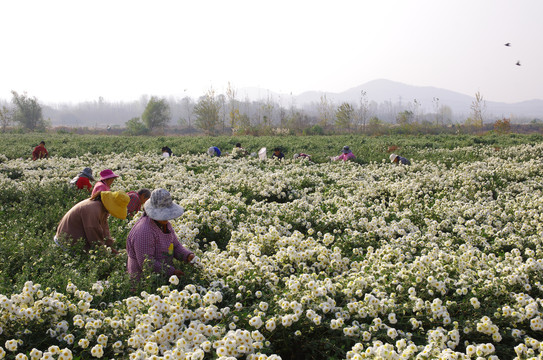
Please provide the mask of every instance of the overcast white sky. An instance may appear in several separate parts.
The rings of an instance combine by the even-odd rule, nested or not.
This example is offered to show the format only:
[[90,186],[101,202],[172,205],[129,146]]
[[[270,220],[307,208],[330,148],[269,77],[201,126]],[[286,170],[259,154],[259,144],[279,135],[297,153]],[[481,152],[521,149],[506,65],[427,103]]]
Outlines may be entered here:
[[162,96],[199,96],[212,87],[223,94],[229,81],[235,88],[258,87],[277,92],[298,94],[310,90],[338,92],[381,78],[418,86],[434,86],[472,95],[479,90],[486,100],[514,102],[543,97],[543,0],[339,0],[335,1],[259,0],[160,0],[156,1],[122,0],[65,1],[51,0],[1,1],[0,99],[11,100],[11,91],[24,92],[44,103],[75,102],[98,99],[101,95],[106,101],[135,100],[143,94]]

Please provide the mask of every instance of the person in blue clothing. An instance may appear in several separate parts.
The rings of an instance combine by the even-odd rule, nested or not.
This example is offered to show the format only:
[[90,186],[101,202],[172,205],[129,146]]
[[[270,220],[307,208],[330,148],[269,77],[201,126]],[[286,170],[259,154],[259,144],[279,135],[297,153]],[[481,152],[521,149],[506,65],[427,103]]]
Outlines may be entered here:
[[213,146],[209,148],[207,152],[211,157],[219,157],[221,156],[221,152],[219,148],[215,146]]
[[391,162],[396,164],[397,165],[401,164],[404,165],[409,165],[411,164],[409,160],[408,159],[395,154],[391,154],[389,158],[390,158]]

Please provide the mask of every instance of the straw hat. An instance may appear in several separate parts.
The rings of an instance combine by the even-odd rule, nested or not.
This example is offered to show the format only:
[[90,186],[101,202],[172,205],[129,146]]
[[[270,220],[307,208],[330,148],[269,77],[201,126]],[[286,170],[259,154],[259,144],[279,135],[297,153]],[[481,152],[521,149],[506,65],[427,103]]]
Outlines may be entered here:
[[394,161],[398,155],[397,155],[393,153],[389,156],[391,162],[395,162]]
[[123,191],[114,191],[116,192],[108,191],[101,191],[101,200],[104,206],[111,216],[121,219],[125,219],[127,216],[127,206],[130,201],[130,197]]
[[105,180],[111,178],[116,178],[120,176],[118,175],[116,175],[113,171],[109,169],[106,169],[100,172],[100,180]]
[[177,218],[184,213],[184,208],[172,202],[172,198],[170,194],[167,190],[159,188],[154,190],[151,194],[150,198],[144,205],[144,209],[146,213],[151,219],[160,221],[164,221],[173,219]]

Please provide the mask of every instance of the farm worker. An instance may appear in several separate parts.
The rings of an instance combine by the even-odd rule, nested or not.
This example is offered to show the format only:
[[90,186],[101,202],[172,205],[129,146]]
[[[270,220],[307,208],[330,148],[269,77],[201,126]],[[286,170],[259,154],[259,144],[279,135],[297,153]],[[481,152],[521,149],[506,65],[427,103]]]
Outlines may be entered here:
[[48,152],[45,147],[45,142],[43,141],[41,141],[38,146],[35,147],[32,153],[32,159],[34,160],[46,158],[48,157]]
[[334,158],[332,158],[332,160],[337,161],[341,160],[344,161],[353,160],[356,158],[355,156],[350,149],[349,146],[344,146],[342,150],[342,154]]
[[126,194],[130,197],[130,202],[128,203],[127,210],[128,216],[130,217],[134,216],[138,212],[139,212],[141,208],[150,197],[151,193],[150,189],[143,188],[137,191],[131,191]]
[[221,156],[221,152],[219,148],[215,146],[213,146],[209,148],[207,152],[211,157],[219,157]]
[[71,240],[73,245],[79,239],[84,240],[84,249],[88,250],[97,245],[106,245],[110,247],[114,253],[118,253],[113,247],[113,239],[111,238],[108,223],[108,216],[111,215],[120,219],[125,219],[127,215],[127,206],[130,200],[129,196],[125,192],[121,191],[112,192],[108,191],[102,191],[74,205],[63,217],[58,225],[56,234],[54,238],[55,242],[60,245],[63,240]]
[[91,191],[93,187],[90,182],[95,180],[92,175],[92,169],[88,167],[86,167],[86,168],[70,181],[70,184],[78,188],[79,189],[86,189],[90,192]]
[[268,148],[265,147],[261,148],[258,152],[258,156],[260,160],[264,160],[267,159],[267,149]]
[[284,154],[282,153],[280,148],[277,147],[273,149],[272,159],[273,158],[278,159],[280,160],[285,158]]
[[165,147],[162,147],[161,152],[162,150],[162,156],[165,157],[169,157],[173,156],[172,150],[167,146],[163,146]]
[[306,160],[311,161],[311,156],[307,154],[303,153],[297,153],[293,155],[293,159],[295,160],[300,159],[308,159]]
[[232,151],[232,157],[235,158],[235,159],[244,157],[248,155],[248,153],[241,145],[238,141]]
[[173,202],[170,193],[164,189],[155,189],[151,194],[149,201],[145,202],[143,216],[138,220],[129,233],[126,242],[126,248],[128,256],[127,271],[135,279],[139,279],[146,260],[150,262],[151,268],[154,272],[170,276],[175,275],[179,277],[183,275],[182,271],[174,267],[173,258],[189,263],[194,263],[199,260],[194,254],[181,245],[169,220],[180,217],[184,212],[183,208]]
[[397,165],[401,164],[404,165],[409,165],[411,164],[409,160],[406,158],[400,156],[393,153],[394,154],[391,154],[389,158],[390,158],[391,162],[396,164]]
[[110,191],[110,188],[113,182],[120,175],[116,175],[113,171],[109,169],[106,169],[100,172],[100,181],[96,182],[92,192],[92,196],[101,191]]

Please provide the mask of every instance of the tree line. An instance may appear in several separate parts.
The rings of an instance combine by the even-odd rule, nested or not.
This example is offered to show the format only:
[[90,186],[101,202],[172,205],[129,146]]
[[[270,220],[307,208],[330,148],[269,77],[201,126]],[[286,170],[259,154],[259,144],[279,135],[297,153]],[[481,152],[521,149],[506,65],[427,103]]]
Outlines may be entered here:
[[[0,121],[3,133],[15,123],[25,130],[33,131],[42,130],[53,125],[71,127],[90,126],[123,129],[128,135],[145,135],[175,131],[183,133],[203,133],[207,135],[232,134],[259,135],[302,134],[314,135],[340,133],[390,133],[392,128],[395,133],[426,132],[455,132],[455,126],[461,125],[475,131],[482,129],[485,123],[485,101],[481,93],[476,94],[469,117],[459,124],[455,121],[450,107],[439,103],[439,99],[435,97],[432,112],[421,111],[421,105],[416,99],[403,105],[390,102],[379,104],[368,100],[366,92],[361,91],[358,103],[343,102],[336,105],[323,94],[318,103],[299,107],[293,101],[286,105],[269,96],[265,99],[256,101],[238,99],[236,90],[229,84],[225,94],[218,94],[212,88],[195,101],[189,97],[178,99],[144,95],[138,102],[115,104],[107,103],[101,98],[96,102],[81,103],[77,105],[41,106],[36,98],[12,91],[11,106],[3,105],[0,109]],[[510,132],[510,119],[500,118],[492,122],[500,132]],[[50,116],[45,120],[44,112]]]

